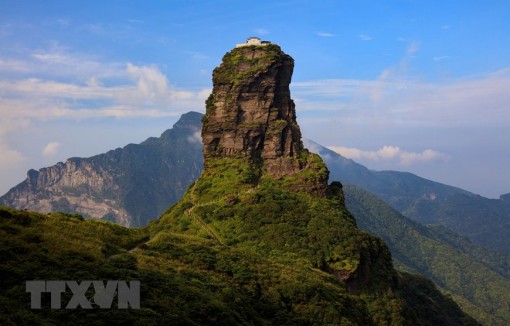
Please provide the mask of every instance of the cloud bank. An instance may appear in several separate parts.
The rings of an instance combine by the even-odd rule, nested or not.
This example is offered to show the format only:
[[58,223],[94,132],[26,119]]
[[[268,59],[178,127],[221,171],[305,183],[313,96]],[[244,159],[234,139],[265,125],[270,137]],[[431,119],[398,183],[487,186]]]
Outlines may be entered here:
[[376,80],[357,80],[341,79],[319,80],[293,83],[292,87],[293,95],[300,106],[300,111],[307,111],[314,112],[316,118],[320,117],[325,121],[331,120],[332,116],[343,116],[348,109],[349,122],[355,120],[362,123],[368,122],[396,126],[426,126],[446,127],[462,125],[480,125],[487,124],[500,125],[507,124],[510,119],[508,84],[510,86],[510,67],[490,74],[441,83],[428,83],[418,79],[414,79],[393,69],[384,70]]
[[339,146],[329,146],[328,148],[345,157],[350,159],[357,160],[383,161],[396,163],[403,166],[407,166],[420,163],[424,163],[434,161],[440,161],[447,162],[451,157],[447,155],[430,149],[427,149],[421,152],[413,152],[405,151],[396,146],[388,146],[386,145],[379,149],[374,151],[367,151],[356,148],[351,148]]
[[82,119],[107,117],[124,118],[174,116],[203,106],[204,91],[195,92],[177,88],[169,83],[167,76],[163,74],[157,66],[138,65],[131,63],[103,63],[58,51],[56,52],[34,53],[22,60],[0,58],[0,110],[0,114],[6,119]]

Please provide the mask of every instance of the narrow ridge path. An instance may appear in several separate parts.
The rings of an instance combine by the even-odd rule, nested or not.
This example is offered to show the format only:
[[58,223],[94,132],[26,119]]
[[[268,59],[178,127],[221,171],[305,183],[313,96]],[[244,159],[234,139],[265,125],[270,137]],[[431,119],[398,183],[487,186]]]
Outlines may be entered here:
[[197,206],[192,206],[192,207],[185,210],[185,214],[193,218],[193,219],[202,229],[206,231],[206,233],[214,239],[221,245],[223,245],[223,243],[220,239],[215,233],[200,217],[195,214],[193,214],[193,209]]

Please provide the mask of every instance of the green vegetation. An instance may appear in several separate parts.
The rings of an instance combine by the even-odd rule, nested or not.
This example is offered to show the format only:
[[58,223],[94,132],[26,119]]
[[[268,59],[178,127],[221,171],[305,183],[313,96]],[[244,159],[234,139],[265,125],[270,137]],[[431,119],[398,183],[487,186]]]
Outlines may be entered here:
[[505,200],[503,195],[501,199],[490,199],[470,194],[459,193],[451,196],[445,200],[436,201],[424,200],[420,198],[401,208],[401,212],[406,216],[425,224],[439,224],[445,226],[458,233],[487,248],[504,253],[510,254],[510,218],[510,200]]
[[208,97],[205,103],[206,105],[206,115],[203,115],[202,120],[201,119],[202,124],[206,123],[207,119],[207,115],[213,114],[216,108],[214,102],[214,95],[212,92]]
[[[297,192],[288,189],[284,180],[278,180],[262,175],[257,164],[250,164],[242,159],[225,158],[208,161],[208,167],[181,200],[145,229],[127,229],[104,221],[86,220],[80,217],[63,214],[43,214],[0,208],[0,255],[1,263],[0,321],[1,325],[73,323],[77,325],[104,324],[164,325],[169,324],[198,325],[212,324],[231,325],[433,325],[438,319],[445,325],[475,325],[474,321],[462,313],[453,301],[443,296],[429,281],[397,272],[392,268],[391,255],[382,241],[358,230],[354,218],[344,209],[338,183],[334,185],[330,197],[318,197],[304,191]],[[89,280],[141,280],[141,309],[50,310],[48,301],[41,311],[29,309],[30,296],[25,290],[25,280]],[[307,162],[314,162],[314,155],[307,155]]]
[[490,325],[508,325],[510,321],[510,313],[508,306],[510,299],[509,257],[489,252],[464,239],[443,227],[435,226],[423,226],[404,217],[381,200],[364,190],[354,186],[345,186],[346,205],[355,216],[360,228],[368,231],[381,237],[389,246],[399,268],[415,273],[419,273],[429,278],[459,303],[464,310],[485,324]]
[[[271,63],[276,62],[281,59],[284,54],[279,46],[275,44],[271,44],[263,47],[251,46],[236,48],[224,55],[222,65],[214,69],[213,74],[213,78],[217,84],[237,84],[242,82],[249,78],[252,78],[262,71],[264,71]],[[246,54],[247,51],[259,51],[263,53],[249,58]]]
[[241,192],[253,187],[259,180],[261,173],[260,168],[254,168],[242,158],[219,158],[215,159],[208,159],[207,164],[208,168],[203,171],[201,177],[193,184],[192,191],[195,200],[209,201],[216,200],[223,197],[227,194],[234,194],[237,192]]
[[[428,310],[422,303],[419,310],[407,304],[402,293],[407,293],[411,299],[413,290],[400,288],[408,283],[419,284],[426,290],[428,300],[438,306],[442,299],[448,306],[456,307],[454,302],[443,297],[431,284],[408,275],[397,274],[392,268],[391,255],[382,241],[357,230],[355,221],[345,209],[341,197],[318,197],[304,191],[292,191],[289,187],[289,177],[278,180],[262,175],[256,165],[252,166],[243,159],[223,158],[208,161],[207,168],[181,201],[150,226],[153,239],[149,244],[159,243],[162,234],[184,234],[188,237],[205,237],[225,250],[232,250],[254,260],[249,264],[253,269],[246,271],[246,280],[259,285],[249,290],[276,299],[272,293],[279,292],[278,298],[286,303],[290,312],[299,316],[305,324],[312,322],[323,324],[327,321],[333,324],[397,324],[412,320],[416,325],[427,318],[420,309]],[[457,308],[452,310],[451,317],[439,313],[436,317],[451,324],[474,323]],[[303,175],[321,173],[322,162],[316,154],[305,154],[302,162],[319,169],[304,169]],[[213,236],[196,223],[195,213],[212,232]],[[358,317],[343,315],[347,310]],[[409,301],[424,299],[421,294]],[[285,270],[285,274],[276,273],[281,269]],[[301,175],[297,173],[296,178],[301,179]],[[215,238],[220,238],[221,245]]]

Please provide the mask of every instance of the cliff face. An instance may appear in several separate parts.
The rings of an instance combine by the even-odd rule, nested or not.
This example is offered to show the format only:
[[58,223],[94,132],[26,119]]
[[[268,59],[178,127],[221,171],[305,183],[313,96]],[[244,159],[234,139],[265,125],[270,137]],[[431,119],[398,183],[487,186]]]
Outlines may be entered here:
[[[300,129],[296,121],[295,105],[290,96],[289,88],[295,61],[276,45],[261,46],[248,46],[234,49],[225,55],[221,65],[213,71],[213,91],[206,103],[206,114],[202,130],[204,160],[207,169],[209,159],[221,157],[243,157],[255,162],[262,162],[265,173],[278,178],[296,173],[304,169],[307,165],[300,157],[309,153],[303,147]],[[324,188],[327,179],[321,181]]]
[[144,225],[161,214],[169,205],[177,201],[190,183],[196,179],[202,169],[202,161],[200,153],[201,145],[197,137],[200,126],[201,113],[191,112],[182,116],[172,129],[168,130],[158,138],[151,138],[138,145],[132,144],[89,158],[70,158],[64,163],[60,162],[53,166],[37,170],[30,170],[27,174],[27,179],[12,189],[0,199],[0,204],[20,209],[32,210],[45,213],[56,211],[81,214],[85,216],[110,220],[125,226],[137,226]]
[[27,179],[12,189],[0,199],[1,204],[20,209],[32,210],[44,213],[56,211],[78,212],[87,216],[100,217],[109,216],[122,225],[130,226],[130,217],[127,211],[123,208],[114,194],[118,192],[120,188],[114,177],[113,172],[103,168],[100,164],[95,164],[91,160],[76,158],[71,158],[64,163],[60,162],[53,166],[37,170],[28,170]]

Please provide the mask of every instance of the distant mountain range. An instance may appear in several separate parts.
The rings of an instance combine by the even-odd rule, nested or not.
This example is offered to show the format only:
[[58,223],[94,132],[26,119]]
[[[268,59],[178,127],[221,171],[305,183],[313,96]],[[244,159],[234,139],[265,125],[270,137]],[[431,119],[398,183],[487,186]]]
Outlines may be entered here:
[[487,248],[510,254],[510,194],[503,195],[498,199],[490,199],[480,196],[459,188],[443,184],[422,178],[411,173],[394,171],[373,171],[314,142],[308,140],[307,147],[321,156],[325,161],[330,171],[330,180],[339,180],[343,183],[356,185],[374,194],[403,215],[422,224],[437,224],[445,226],[454,231]]

